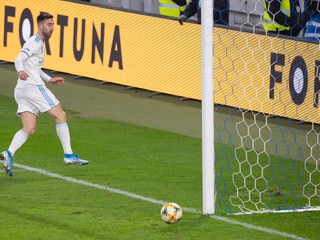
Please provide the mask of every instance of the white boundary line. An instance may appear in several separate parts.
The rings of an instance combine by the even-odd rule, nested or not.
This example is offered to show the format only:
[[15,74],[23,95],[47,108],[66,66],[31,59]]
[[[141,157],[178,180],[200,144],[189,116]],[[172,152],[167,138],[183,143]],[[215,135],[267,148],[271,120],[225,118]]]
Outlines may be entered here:
[[[13,172],[25,172],[25,170],[16,170]],[[6,173],[6,171],[2,170],[0,170],[0,173]]]
[[[61,179],[70,182],[95,188],[122,195],[149,202],[154,203],[159,205],[163,205],[167,202],[160,200],[158,200],[143,196],[133,193],[118,189],[108,187],[98,184],[91,183],[83,180],[78,180],[74,178],[68,177],[55,173],[49,172],[45,170],[31,167],[15,163],[15,166],[24,170],[35,172],[44,175],[54,178]],[[265,232],[269,234],[273,234],[278,235],[289,238],[299,240],[306,240],[308,239],[296,235],[283,232],[250,224],[241,222],[224,217],[213,215],[210,217],[216,220],[225,222],[231,224],[238,225],[250,229]],[[183,210],[187,212],[202,214],[202,212],[198,210],[191,208],[187,208],[183,207]]]

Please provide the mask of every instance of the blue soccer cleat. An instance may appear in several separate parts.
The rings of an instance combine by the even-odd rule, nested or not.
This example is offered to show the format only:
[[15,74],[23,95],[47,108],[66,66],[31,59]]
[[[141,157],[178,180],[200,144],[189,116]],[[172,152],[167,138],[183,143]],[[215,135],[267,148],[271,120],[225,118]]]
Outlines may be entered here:
[[0,160],[2,161],[4,170],[5,170],[8,175],[9,176],[13,176],[13,158],[10,152],[10,151],[7,150],[7,151],[2,152],[0,155]]
[[64,163],[68,165],[74,164],[77,165],[85,165],[89,164],[89,161],[85,160],[79,158],[76,154],[72,153],[73,154],[64,154]]

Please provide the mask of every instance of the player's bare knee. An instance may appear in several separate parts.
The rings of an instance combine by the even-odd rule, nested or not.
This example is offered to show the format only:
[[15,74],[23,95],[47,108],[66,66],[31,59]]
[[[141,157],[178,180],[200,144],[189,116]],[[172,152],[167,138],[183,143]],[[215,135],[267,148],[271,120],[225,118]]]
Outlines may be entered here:
[[23,131],[29,136],[31,136],[35,134],[36,130],[35,128],[24,128]]
[[63,110],[62,112],[63,118],[66,123],[67,120],[67,115]]
[[58,123],[62,123],[67,121],[67,116],[65,112],[63,110],[59,115],[57,121]]

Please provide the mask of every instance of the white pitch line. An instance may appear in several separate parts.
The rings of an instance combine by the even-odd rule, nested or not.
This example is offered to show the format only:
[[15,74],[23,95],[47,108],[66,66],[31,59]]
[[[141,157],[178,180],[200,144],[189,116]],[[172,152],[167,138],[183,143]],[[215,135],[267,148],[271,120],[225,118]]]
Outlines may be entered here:
[[[86,181],[64,176],[56,173],[49,172],[45,170],[31,167],[16,163],[15,162],[15,166],[25,170],[34,172],[54,178],[61,179],[70,182],[91,187],[122,195],[149,202],[161,205],[163,205],[167,202],[160,200],[158,200],[133,193],[118,189],[108,187],[98,184],[91,183]],[[225,222],[231,224],[238,225],[250,229],[265,232],[269,234],[279,235],[285,237],[297,240],[306,240],[308,239],[296,235],[283,232],[250,224],[241,222],[224,217],[214,215],[210,216],[210,217],[216,220]],[[191,208],[187,208],[183,207],[183,210],[187,212],[202,214],[202,212],[198,210]]]
[[[16,170],[13,172],[24,172],[26,170]],[[5,173],[7,171],[1,170],[0,169],[0,173]]]

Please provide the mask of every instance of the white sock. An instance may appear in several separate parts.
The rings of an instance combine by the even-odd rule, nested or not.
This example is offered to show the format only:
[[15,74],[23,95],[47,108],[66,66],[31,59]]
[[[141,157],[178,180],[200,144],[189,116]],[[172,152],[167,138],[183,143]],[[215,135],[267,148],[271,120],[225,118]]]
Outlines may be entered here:
[[71,140],[69,130],[67,123],[60,123],[62,124],[57,124],[56,127],[57,135],[58,135],[60,140],[65,154],[69,154],[73,153],[71,146]]
[[28,137],[28,136],[23,130],[19,130],[14,136],[12,140],[8,150],[9,150],[12,155],[13,156],[18,149],[27,141]]

